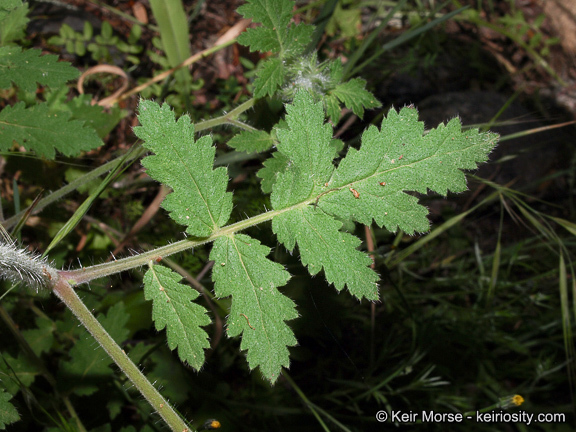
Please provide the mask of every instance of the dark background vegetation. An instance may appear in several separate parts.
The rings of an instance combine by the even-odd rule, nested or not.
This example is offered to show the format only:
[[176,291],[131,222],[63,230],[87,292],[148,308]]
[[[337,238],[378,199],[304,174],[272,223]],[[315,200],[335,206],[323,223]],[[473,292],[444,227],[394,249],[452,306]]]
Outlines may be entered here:
[[[359,71],[384,108],[368,112],[363,120],[346,114],[334,131],[353,146],[368,123],[378,123],[390,106],[417,105],[428,128],[459,114],[465,124],[488,124],[504,136],[525,131],[514,140],[505,140],[477,175],[494,183],[470,177],[470,192],[446,198],[422,197],[431,212],[434,240],[357,226],[356,235],[371,238],[376,268],[381,276],[381,301],[373,305],[336,292],[321,277],[311,278],[295,257],[277,245],[267,225],[249,230],[248,234],[275,248],[272,255],[294,275],[283,291],[297,303],[301,317],[291,323],[300,344],[291,350],[292,367],[272,388],[257,371],[249,372],[238,339],[222,338],[227,300],[202,299],[217,304],[220,318],[207,328],[213,343],[205,367],[199,372],[186,368],[166,346],[165,335],[153,330],[149,304],[143,300],[141,272],[133,272],[80,287],[81,295],[96,313],[106,313],[109,307],[122,301],[129,316],[130,338],[123,343],[126,351],[142,342],[148,348],[140,363],[182,414],[198,428],[208,418],[218,418],[224,431],[319,431],[427,430],[572,431],[576,426],[574,414],[575,375],[573,325],[575,317],[573,268],[575,227],[557,221],[574,221],[574,125],[555,130],[551,126],[574,119],[570,89],[574,89],[576,51],[552,38],[568,39],[571,29],[555,23],[555,15],[536,1],[458,1],[446,2],[410,1],[369,47],[363,58],[375,57]],[[75,320],[52,295],[16,291],[3,298],[2,305],[20,331],[41,330],[37,342],[51,341],[40,357],[44,366],[59,379],[59,392],[68,396],[88,431],[116,431],[131,425],[137,429],[164,430],[160,421],[113,367],[104,376],[68,376],[61,370],[74,343],[89,337],[78,328]],[[109,188],[74,231],[51,256],[62,267],[88,265],[126,254],[182,238],[181,230],[161,210],[126,238],[145,210],[154,207],[159,185],[149,181],[138,162]],[[145,26],[135,45],[143,47],[132,62],[115,43],[100,58],[50,41],[65,23],[81,33],[87,20],[98,34],[107,21],[120,41],[128,40],[133,22],[96,1],[67,0],[55,2],[34,1],[26,44],[60,56],[82,70],[100,63],[114,64],[129,72],[131,87],[165,69],[153,58],[155,31]],[[206,119],[230,110],[250,97],[250,71],[259,58],[236,44],[192,66],[193,90],[186,98],[170,87],[170,80],[145,91],[143,96],[171,102],[178,112],[189,112],[193,120]],[[52,162],[12,156],[3,160],[1,191],[5,217],[13,214],[17,184],[21,206],[27,205],[43,190],[57,189],[77,172],[96,167],[133,145],[137,95],[120,102],[127,114],[107,136],[105,146],[78,159]],[[462,412],[482,410],[518,393],[526,402],[506,412],[565,413],[566,423],[527,425],[511,423],[483,424],[378,424],[374,417],[378,410]],[[350,57],[388,12],[385,2],[341,1],[319,45],[319,58]],[[39,373],[25,385],[13,400],[23,419],[8,430],[75,430],[68,409]],[[187,1],[192,53],[208,47],[240,17],[235,11],[241,1]],[[75,193],[28,220],[21,234],[22,242],[42,251],[62,224],[85,198],[87,191]],[[229,164],[237,206],[233,217],[240,219],[263,212],[265,205],[255,173],[262,164],[258,158]],[[468,11],[406,43],[379,54],[379,47],[437,15],[461,6],[470,5]],[[207,289],[211,288],[210,271],[206,272],[208,248],[176,256],[176,262]],[[260,103],[246,119],[261,128],[270,127],[282,113],[280,102]],[[99,100],[112,92],[119,81],[103,74],[89,81],[85,90]],[[21,350],[6,318],[0,325],[1,350],[16,359]],[[148,2],[113,1],[106,4],[132,17],[141,6],[153,24]],[[327,2],[299,3],[296,19],[311,23]],[[224,128],[211,132],[222,154],[230,151],[224,144],[235,131]],[[562,300],[560,255],[567,265],[568,296]],[[83,396],[75,387],[91,383],[99,390]],[[505,126],[491,122],[509,101],[513,101],[495,121],[509,121]],[[542,67],[533,53],[544,59],[554,74]],[[14,102],[7,97],[1,106]]]

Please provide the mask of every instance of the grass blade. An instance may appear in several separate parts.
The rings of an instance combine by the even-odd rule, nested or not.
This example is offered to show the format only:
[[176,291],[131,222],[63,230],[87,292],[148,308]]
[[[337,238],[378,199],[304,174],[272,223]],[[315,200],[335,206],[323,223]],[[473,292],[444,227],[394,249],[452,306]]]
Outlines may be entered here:
[[124,162],[130,159],[131,152],[129,152],[119,161],[117,165],[100,184],[96,190],[83,202],[72,216],[64,225],[54,237],[42,256],[42,257],[47,256],[50,250],[56,246],[64,237],[72,231],[88,211],[93,203],[115,177],[118,174],[128,167],[129,165],[124,166]]
[[181,0],[150,0],[150,4],[155,18],[159,25],[163,48],[166,55],[171,66],[174,67],[181,63],[191,55],[189,43],[188,27],[185,12]]

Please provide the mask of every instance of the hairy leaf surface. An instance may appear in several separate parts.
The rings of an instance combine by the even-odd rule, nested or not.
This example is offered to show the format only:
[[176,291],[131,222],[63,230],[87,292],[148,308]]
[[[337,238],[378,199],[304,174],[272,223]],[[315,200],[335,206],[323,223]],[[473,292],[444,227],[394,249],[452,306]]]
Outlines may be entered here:
[[298,317],[293,301],[281,294],[277,288],[286,284],[290,276],[283,266],[266,258],[271,250],[254,238],[241,234],[218,238],[215,242],[209,258],[214,261],[213,279],[215,283],[215,292],[218,297],[232,296],[232,304],[227,324],[227,334],[231,337],[242,334],[241,350],[247,350],[247,359],[251,370],[259,366],[263,375],[273,383],[278,378],[282,367],[289,367],[289,353],[287,347],[296,345],[296,340],[292,331],[285,322]]
[[311,95],[305,91],[300,91],[295,96],[293,105],[286,105],[287,112],[286,119],[287,128],[279,128],[276,132],[278,139],[277,149],[288,161],[286,170],[278,175],[278,180],[273,188],[271,199],[274,209],[281,209],[302,201],[323,190],[334,169],[332,162],[335,155],[335,149],[332,143],[332,129],[330,125],[324,123],[324,112],[321,103],[313,103]]
[[205,360],[204,349],[209,348],[208,335],[201,327],[209,324],[210,320],[206,314],[207,310],[203,307],[193,302],[200,294],[191,287],[179,283],[182,277],[168,268],[158,265],[150,265],[144,277],[144,292],[146,300],[153,300],[153,306],[152,317],[155,323],[156,330],[167,329],[168,346],[172,350],[178,347],[178,353],[181,360],[186,362],[196,369],[200,369]]
[[287,105],[286,128],[278,129],[277,134],[279,142],[277,146],[279,153],[289,160],[287,168],[279,174],[271,195],[271,201],[274,209],[278,210],[293,206],[292,210],[282,213],[273,219],[273,230],[278,236],[278,240],[291,251],[298,244],[302,262],[313,276],[323,269],[327,280],[340,290],[346,285],[352,294],[360,298],[377,299],[376,274],[368,267],[371,263],[370,257],[356,249],[361,242],[352,235],[341,232],[342,223],[318,209],[304,207],[300,204],[315,197],[322,197],[328,190],[327,184],[334,170],[333,160],[336,154],[332,139],[332,127],[324,122],[324,112],[321,103],[314,103],[308,92],[298,92],[295,97],[293,105]]
[[363,134],[360,150],[350,149],[335,171],[329,183],[330,192],[321,197],[318,205],[328,213],[344,219],[351,219],[367,225],[373,221],[393,232],[399,228],[408,233],[428,231],[427,209],[418,204],[418,199],[405,191],[424,193],[430,190],[445,196],[449,191],[458,192],[466,191],[466,179],[462,169],[476,169],[479,162],[485,162],[499,135],[491,133],[479,133],[478,129],[461,132],[461,122],[455,117],[446,125],[441,124],[424,136],[424,124],[418,121],[418,114],[416,108],[406,107],[399,112],[391,108],[379,131],[375,126],[369,127]]
[[[462,191],[467,187],[463,169],[474,169],[496,144],[497,135],[474,130],[463,132],[457,118],[425,135],[423,124],[417,120],[417,111],[409,106],[398,112],[392,109],[384,119],[381,128],[371,127],[363,134],[360,149],[350,148],[336,168],[334,161],[342,147],[341,142],[332,138],[332,127],[325,122],[322,102],[316,102],[306,90],[294,94],[294,103],[286,106],[287,118],[276,127],[277,149],[257,175],[263,179],[262,190],[271,192],[272,211],[267,212],[279,241],[291,251],[297,246],[303,263],[313,276],[323,270],[328,282],[341,291],[345,286],[355,297],[378,300],[377,275],[370,267],[372,262],[367,254],[359,250],[360,240],[342,229],[344,221],[350,231],[352,221],[370,225],[372,221],[393,231],[399,228],[409,233],[428,230],[427,211],[411,193]],[[242,334],[241,348],[247,351],[247,359],[251,369],[258,367],[266,378],[274,382],[289,363],[288,347],[296,344],[296,339],[286,322],[297,316],[294,303],[277,290],[288,282],[289,275],[282,266],[267,259],[270,249],[254,239],[234,232],[235,225],[228,230],[219,231],[210,256],[215,262],[213,273],[216,295],[220,297],[233,296],[226,331],[230,337]],[[210,235],[227,221],[231,207],[231,196],[226,191],[226,174],[224,170],[213,170],[214,149],[209,138],[193,141],[194,128],[185,116],[176,123],[169,107],[143,102],[141,106],[141,128],[136,132],[157,155],[144,160],[153,177],[173,187],[180,207],[175,210],[194,208],[203,225],[211,228],[203,235]],[[238,140],[249,147],[250,138],[264,135],[241,134]],[[182,334],[200,325],[179,323]],[[154,291],[158,296],[165,284],[158,283]],[[177,179],[180,171],[186,171],[184,179]],[[167,306],[156,298],[155,304]],[[187,338],[178,336],[178,344]]]
[[278,58],[270,58],[258,66],[257,77],[254,83],[255,90],[253,95],[257,98],[268,96],[272,96],[283,83],[285,78],[286,71],[282,60]]
[[373,263],[367,254],[356,249],[362,243],[358,238],[348,233],[339,231],[343,224],[319,209],[307,206],[282,214],[273,219],[273,230],[278,236],[278,240],[285,245],[288,250],[293,250],[297,241],[302,263],[307,267],[311,275],[317,274],[323,268],[328,282],[333,284],[340,292],[346,284],[350,292],[358,298],[365,297],[370,300],[378,300],[377,286],[378,276],[369,266]]
[[497,135],[472,131],[462,132],[458,118],[424,135],[423,123],[417,121],[417,111],[413,108],[404,108],[399,113],[392,109],[382,123],[381,131],[371,126],[363,135],[360,150],[351,148],[336,170],[331,162],[335,154],[330,148],[331,127],[325,124],[321,104],[313,104],[310,96],[305,92],[298,92],[293,105],[287,105],[287,127],[277,130],[279,152],[287,162],[274,177],[266,170],[263,174],[268,183],[275,180],[272,190],[271,200],[274,210],[288,209],[274,218],[273,229],[281,243],[291,250],[298,244],[302,261],[313,275],[324,269],[327,280],[340,290],[345,284],[355,296],[376,299],[376,274],[369,268],[370,260],[355,248],[360,244],[351,235],[340,232],[341,220],[352,220],[368,225],[374,220],[391,231],[396,231],[398,227],[409,233],[428,230],[427,209],[418,204],[418,199],[405,191],[425,193],[428,189],[446,195],[448,190],[458,192],[466,189],[465,175],[460,169],[474,169],[478,162],[485,161],[489,152],[496,144]]
[[187,226],[186,232],[193,236],[202,237],[208,236],[228,221],[232,208],[232,194],[226,192],[228,178],[226,169],[222,167],[213,170],[215,148],[209,135],[194,141],[194,126],[186,114],[175,121],[175,114],[167,104],[159,105],[151,101],[142,100],[140,104],[138,116],[141,126],[134,129],[137,136],[145,141],[144,146],[156,154],[145,158],[142,163],[147,169],[148,174],[156,180],[172,188],[174,192],[168,195],[162,205],[176,222]]

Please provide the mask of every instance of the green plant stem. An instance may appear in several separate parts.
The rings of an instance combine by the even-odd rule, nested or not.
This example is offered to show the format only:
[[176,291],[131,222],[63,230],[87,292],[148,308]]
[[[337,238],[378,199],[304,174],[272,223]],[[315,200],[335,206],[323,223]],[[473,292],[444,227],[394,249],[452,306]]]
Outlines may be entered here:
[[243,122],[241,127],[234,122],[240,114],[246,111],[254,106],[256,99],[252,98],[247,101],[243,103],[225,115],[208,120],[195,124],[195,130],[196,132],[223,124],[228,123],[242,128],[246,128],[247,124],[246,126]]
[[107,332],[87,308],[71,286],[64,278],[60,278],[56,282],[53,289],[54,292],[74,314],[119,367],[126,375],[134,385],[163,419],[173,432],[189,432],[190,429],[172,407],[129,358],[127,354],[120,347]]
[[106,263],[70,271],[60,271],[58,274],[73,286],[88,282],[92,280],[111,275],[145,265],[149,262],[159,259],[199,246],[215,241],[218,238],[232,235],[238,232],[261,223],[266,222],[283,213],[307,206],[308,205],[316,202],[318,198],[332,192],[339,190],[340,188],[325,191],[325,192],[301,202],[279,210],[272,210],[250,218],[221,228],[215,231],[208,237],[182,240],[138,255],[125,258]]
[[310,410],[321,426],[324,431],[330,432],[330,430],[319,415],[316,410],[317,407],[309,400],[305,394],[296,384],[291,378],[285,369],[283,372],[284,380],[285,378],[304,403]]
[[[138,148],[133,149],[132,154],[128,155],[125,160],[123,155],[89,172],[49,195],[37,202],[31,214],[32,215],[37,214],[46,207],[68,194],[76,190],[79,186],[84,185],[88,182],[102,175],[115,168],[117,164],[123,160],[127,163],[137,159],[144,155],[148,151],[138,145]],[[26,208],[1,223],[7,230],[18,223],[21,218],[25,215],[29,208]]]
[[268,221],[280,214],[308,204],[315,200],[312,199],[284,209],[274,211],[270,211],[216,230],[211,236],[203,238],[182,240],[138,255],[121,259],[111,262],[83,268],[76,270],[59,272],[60,275],[72,285],[76,285],[141,266],[145,265],[150,261],[165,257],[199,246],[209,243],[220,237],[231,235],[255,225]]

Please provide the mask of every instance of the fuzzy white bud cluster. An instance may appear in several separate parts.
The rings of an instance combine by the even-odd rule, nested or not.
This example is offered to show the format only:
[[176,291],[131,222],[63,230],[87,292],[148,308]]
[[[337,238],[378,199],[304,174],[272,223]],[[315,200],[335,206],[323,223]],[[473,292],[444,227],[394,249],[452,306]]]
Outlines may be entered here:
[[58,277],[57,271],[49,265],[47,259],[43,258],[39,255],[17,247],[16,243],[12,242],[6,243],[0,242],[0,279],[5,279],[15,284],[20,282],[29,287],[36,290],[49,287]]
[[325,95],[332,85],[326,64],[318,62],[316,53],[308,56],[303,56],[293,59],[290,63],[286,65],[287,72],[286,73],[287,82],[282,88],[281,94],[284,99],[288,101],[292,101],[298,89],[305,89],[315,95]]

